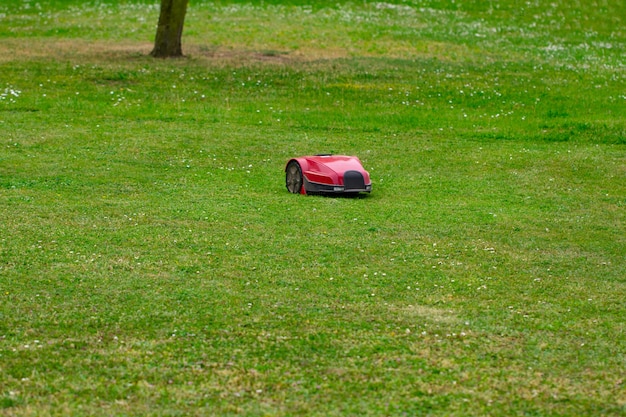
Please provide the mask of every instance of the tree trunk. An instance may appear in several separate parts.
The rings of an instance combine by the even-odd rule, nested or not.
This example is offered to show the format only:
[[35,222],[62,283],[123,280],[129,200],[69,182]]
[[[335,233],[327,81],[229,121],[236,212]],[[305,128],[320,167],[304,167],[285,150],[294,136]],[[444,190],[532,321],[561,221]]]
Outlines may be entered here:
[[160,13],[156,35],[154,48],[150,54],[151,56],[160,58],[177,57],[182,57],[182,50],[181,41],[184,21],[188,4],[188,0],[161,0]]

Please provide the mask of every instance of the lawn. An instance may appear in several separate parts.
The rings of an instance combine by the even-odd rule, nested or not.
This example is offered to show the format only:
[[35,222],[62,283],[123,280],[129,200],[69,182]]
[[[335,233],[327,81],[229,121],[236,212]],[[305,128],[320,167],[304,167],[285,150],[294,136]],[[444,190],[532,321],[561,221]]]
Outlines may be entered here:
[[[389,2],[191,1],[183,37],[184,59],[159,61],[149,57],[159,5],[139,0],[86,2],[6,0],[0,7],[0,412],[0,416],[360,415],[621,416],[626,414],[626,7],[620,0],[592,2],[398,0]],[[353,198],[292,195],[285,189],[284,164],[293,156],[325,152],[358,155],[373,179],[373,193]]]

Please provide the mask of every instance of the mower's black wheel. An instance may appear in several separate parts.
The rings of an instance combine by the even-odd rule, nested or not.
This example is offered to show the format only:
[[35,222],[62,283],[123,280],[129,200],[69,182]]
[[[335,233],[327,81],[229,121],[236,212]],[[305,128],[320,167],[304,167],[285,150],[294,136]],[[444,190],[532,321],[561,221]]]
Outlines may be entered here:
[[302,171],[299,163],[295,161],[291,161],[287,166],[286,171],[286,187],[289,192],[296,194],[300,193],[303,184],[303,180]]

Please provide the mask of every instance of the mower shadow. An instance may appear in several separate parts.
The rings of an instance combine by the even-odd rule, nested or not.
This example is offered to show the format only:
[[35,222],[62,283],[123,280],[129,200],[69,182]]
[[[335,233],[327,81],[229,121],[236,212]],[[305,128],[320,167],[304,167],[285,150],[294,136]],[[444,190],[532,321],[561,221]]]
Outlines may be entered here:
[[311,196],[327,198],[336,199],[366,199],[370,197],[370,193],[325,193],[321,192],[315,193],[310,192],[305,195]]

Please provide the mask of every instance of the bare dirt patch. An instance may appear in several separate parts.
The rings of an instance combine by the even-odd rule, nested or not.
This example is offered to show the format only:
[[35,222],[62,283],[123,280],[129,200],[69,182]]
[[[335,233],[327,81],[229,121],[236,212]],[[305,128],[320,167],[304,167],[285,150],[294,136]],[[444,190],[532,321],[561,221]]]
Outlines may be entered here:
[[24,61],[52,59],[53,60],[60,60],[76,58],[105,57],[132,55],[147,55],[150,51],[153,45],[149,43],[130,43],[77,40],[75,39],[54,40],[46,39],[7,39],[0,44],[0,62]]
[[[48,39],[6,39],[0,46],[0,62],[10,62],[40,60],[67,60],[78,59],[85,60],[144,56],[148,56],[152,48],[152,43],[146,42],[119,42],[91,41],[75,39],[52,40]],[[298,52],[266,50],[240,50],[216,48],[210,49],[201,45],[183,45],[184,57],[211,61],[215,63],[238,63],[255,62],[278,63],[284,64],[296,61],[308,61],[323,58],[336,58],[337,54],[325,55],[313,52],[309,54]]]

